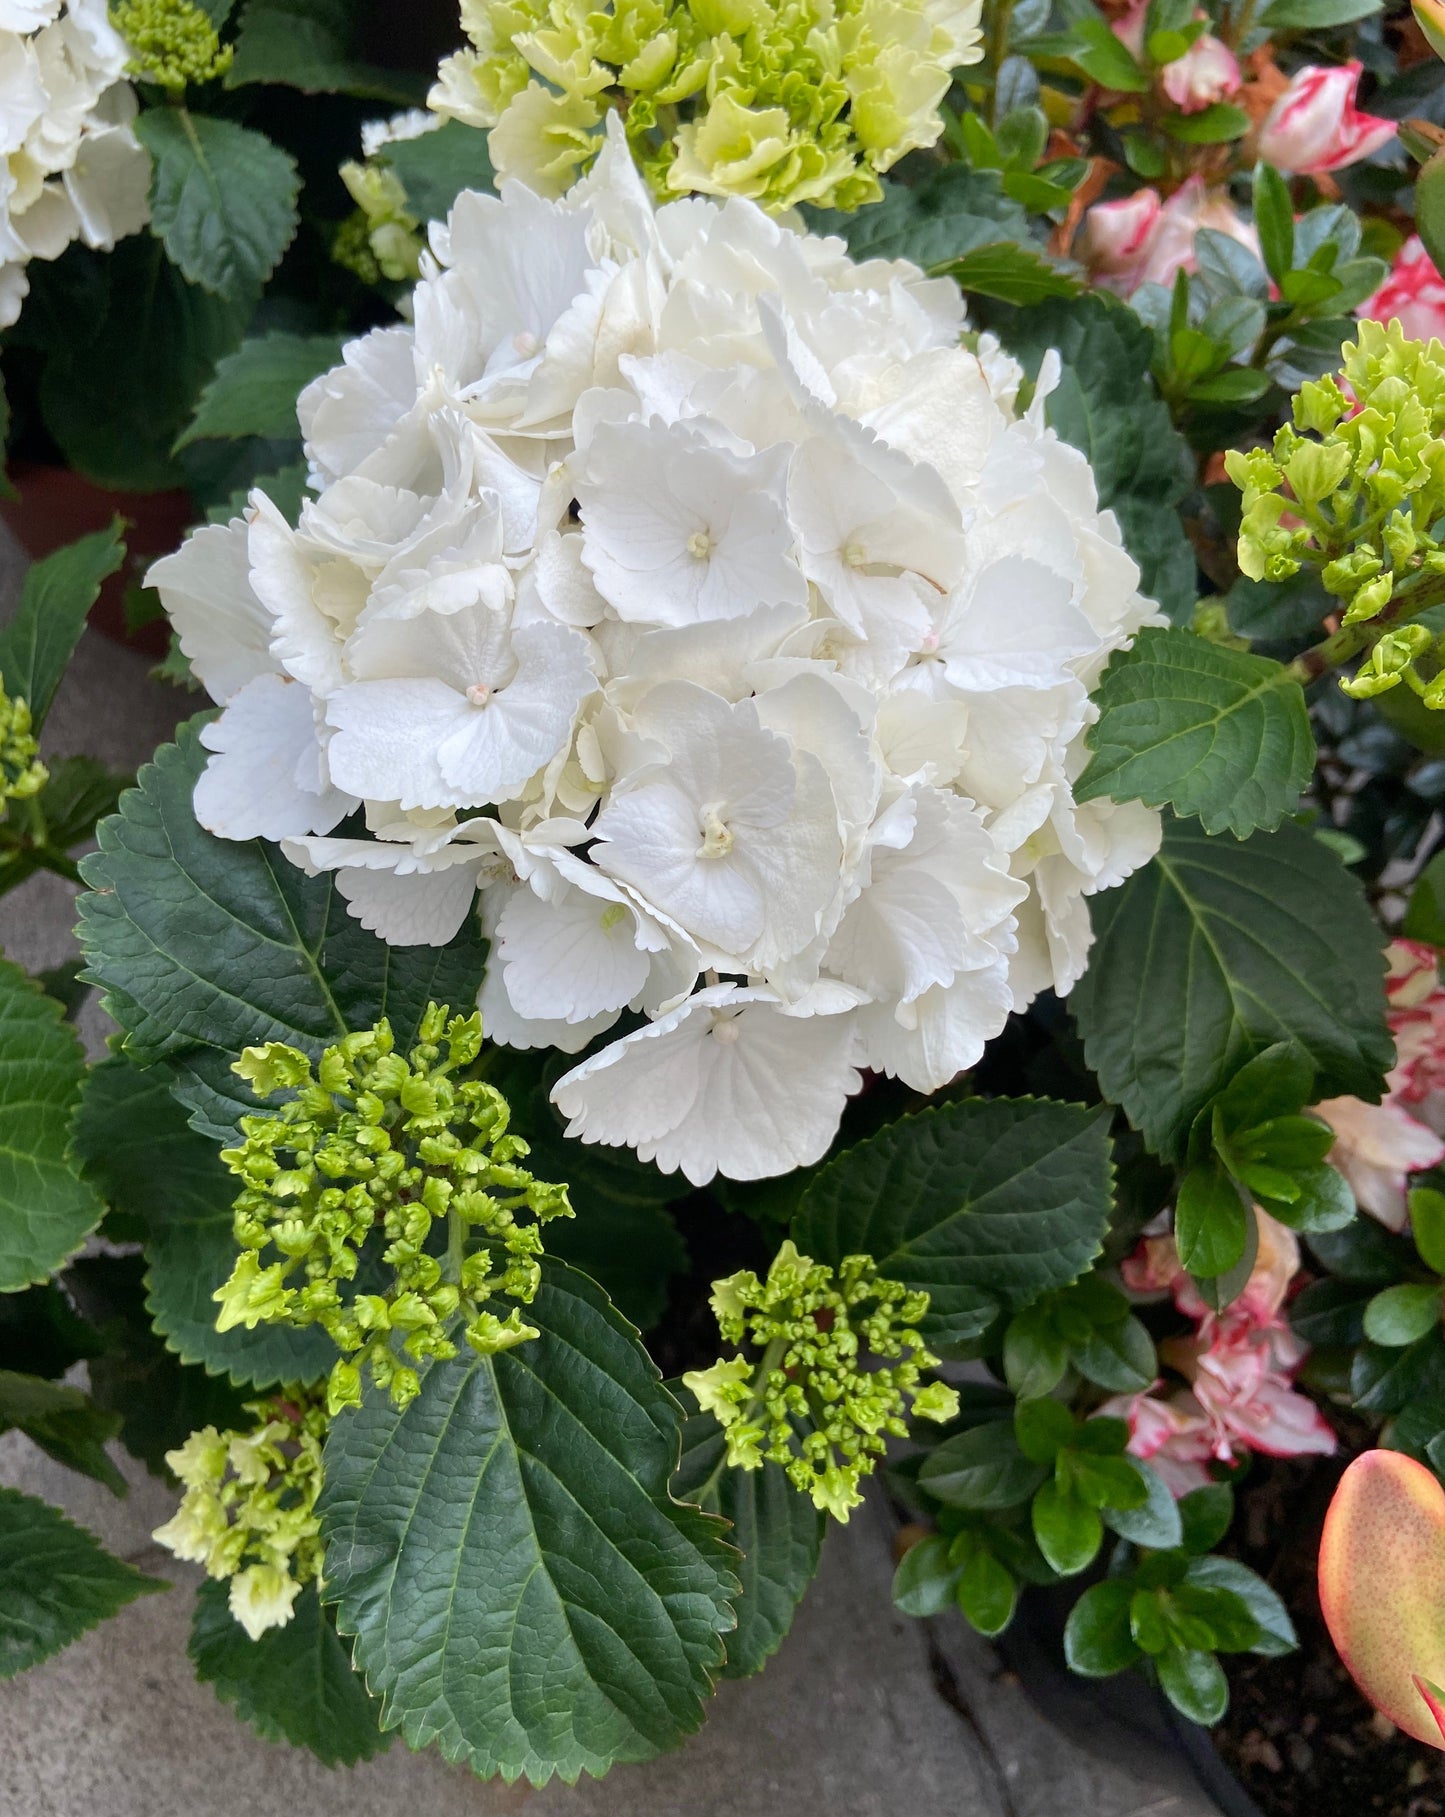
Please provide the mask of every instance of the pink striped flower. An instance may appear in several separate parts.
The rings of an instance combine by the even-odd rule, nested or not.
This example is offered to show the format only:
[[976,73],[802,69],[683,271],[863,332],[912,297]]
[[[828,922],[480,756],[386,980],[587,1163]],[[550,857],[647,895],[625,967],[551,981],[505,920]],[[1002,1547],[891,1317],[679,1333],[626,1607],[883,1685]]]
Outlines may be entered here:
[[1285,172],[1315,174],[1339,170],[1371,155],[1396,134],[1396,122],[1364,113],[1354,105],[1363,65],[1356,60],[1337,67],[1307,66],[1300,70],[1275,104],[1261,129],[1258,148],[1261,158]]

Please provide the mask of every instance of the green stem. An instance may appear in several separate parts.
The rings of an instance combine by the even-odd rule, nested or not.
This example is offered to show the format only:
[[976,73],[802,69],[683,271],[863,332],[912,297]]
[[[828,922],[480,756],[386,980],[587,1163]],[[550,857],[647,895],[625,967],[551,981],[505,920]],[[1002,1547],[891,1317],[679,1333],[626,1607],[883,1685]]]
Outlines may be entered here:
[[460,1287],[466,1251],[467,1224],[460,1214],[454,1211],[448,1211],[448,1245],[446,1266],[447,1278],[454,1284]]
[[1381,633],[1416,617],[1425,610],[1445,602],[1445,576],[1433,576],[1391,599],[1376,617],[1340,629],[1296,658],[1288,667],[1288,672],[1305,685],[1347,662],[1370,646]]

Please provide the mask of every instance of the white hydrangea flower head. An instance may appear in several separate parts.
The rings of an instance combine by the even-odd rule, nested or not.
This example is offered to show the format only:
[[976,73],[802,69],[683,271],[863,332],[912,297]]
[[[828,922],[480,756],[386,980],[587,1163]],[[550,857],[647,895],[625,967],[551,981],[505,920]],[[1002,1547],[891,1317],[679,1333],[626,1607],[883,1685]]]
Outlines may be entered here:
[[580,1056],[552,1094],[574,1137],[631,1148],[694,1182],[777,1174],[823,1156],[865,1071],[886,1072],[927,1093],[953,1079],[1040,989],[1068,992],[1088,962],[1088,895],[1117,884],[1158,848],[1159,816],[1139,806],[1074,802],[1093,685],[1109,656],[1156,615],[1083,458],[1044,425],[1052,356],[1021,415],[1021,370],[986,334],[965,345],[960,293],[903,261],[852,261],[840,241],[805,236],[741,199],[654,204],[615,125],[598,165],[560,201],[504,181],[497,196],[465,194],[433,235],[410,325],[362,336],[299,400],[314,490],[293,529],[260,493],[229,527],[204,529],[151,571],[197,675],[222,707],[195,800],[199,819],[221,836],[274,838],[308,872],[330,872],[356,918],[392,944],[446,943],[479,907],[492,949],[479,1001],[494,1040]]
[[16,321],[29,287],[25,269],[31,259],[55,260],[76,239],[105,251],[147,224],[150,160],[131,127],[138,107],[132,87],[123,78],[130,52],[110,22],[105,0],[0,0],[0,328]]

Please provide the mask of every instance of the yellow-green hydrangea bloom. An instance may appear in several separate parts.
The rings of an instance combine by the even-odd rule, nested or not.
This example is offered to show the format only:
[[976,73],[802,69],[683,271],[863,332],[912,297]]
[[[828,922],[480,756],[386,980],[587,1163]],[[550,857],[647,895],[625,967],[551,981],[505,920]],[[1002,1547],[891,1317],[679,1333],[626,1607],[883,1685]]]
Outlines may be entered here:
[[584,0],[463,0],[462,24],[473,46],[445,61],[429,100],[434,111],[491,131],[490,150],[499,176],[517,177],[544,194],[561,195],[598,154],[606,111],[620,110],[634,154],[658,195],[741,195],[776,213],[803,202],[850,209],[878,197],[878,177],[909,151],[935,144],[943,128],[939,110],[955,69],[979,59],[981,0],[618,0],[594,8]]

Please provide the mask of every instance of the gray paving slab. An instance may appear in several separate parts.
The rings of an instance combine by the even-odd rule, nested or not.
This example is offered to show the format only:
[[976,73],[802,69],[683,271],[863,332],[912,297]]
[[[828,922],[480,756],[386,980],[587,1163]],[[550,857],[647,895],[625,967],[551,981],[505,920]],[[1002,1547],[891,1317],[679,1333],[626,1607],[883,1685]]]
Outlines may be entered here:
[[[397,1742],[386,1756],[346,1773],[330,1773],[308,1756],[261,1741],[194,1679],[184,1653],[195,1575],[157,1551],[148,1535],[170,1513],[170,1493],[130,1460],[117,1456],[132,1488],[123,1500],[55,1465],[16,1434],[0,1439],[0,1481],[52,1499],[142,1568],[171,1580],[171,1592],[140,1601],[47,1664],[0,1687],[0,1817],[353,1817],[482,1817],[525,1809],[531,1817],[761,1817],[825,1808],[834,1817],[1214,1817],[1212,1804],[1154,1760],[1131,1771],[1096,1760],[1048,1727],[986,1646],[957,1621],[919,1624],[896,1615],[887,1593],[892,1566],[887,1513],[876,1499],[829,1538],[820,1574],[792,1632],[762,1678],[720,1687],[705,1727],[679,1754],[588,1782],[533,1791],[482,1783],[433,1755],[412,1756]],[[49,750],[89,752],[117,767],[134,768],[197,702],[149,680],[145,660],[87,631],[46,730]],[[73,890],[42,877],[0,902],[0,949],[32,969],[72,956]],[[0,619],[11,608],[23,561],[0,530]],[[103,1040],[105,1021],[93,1004],[83,1021],[93,1049]]]

